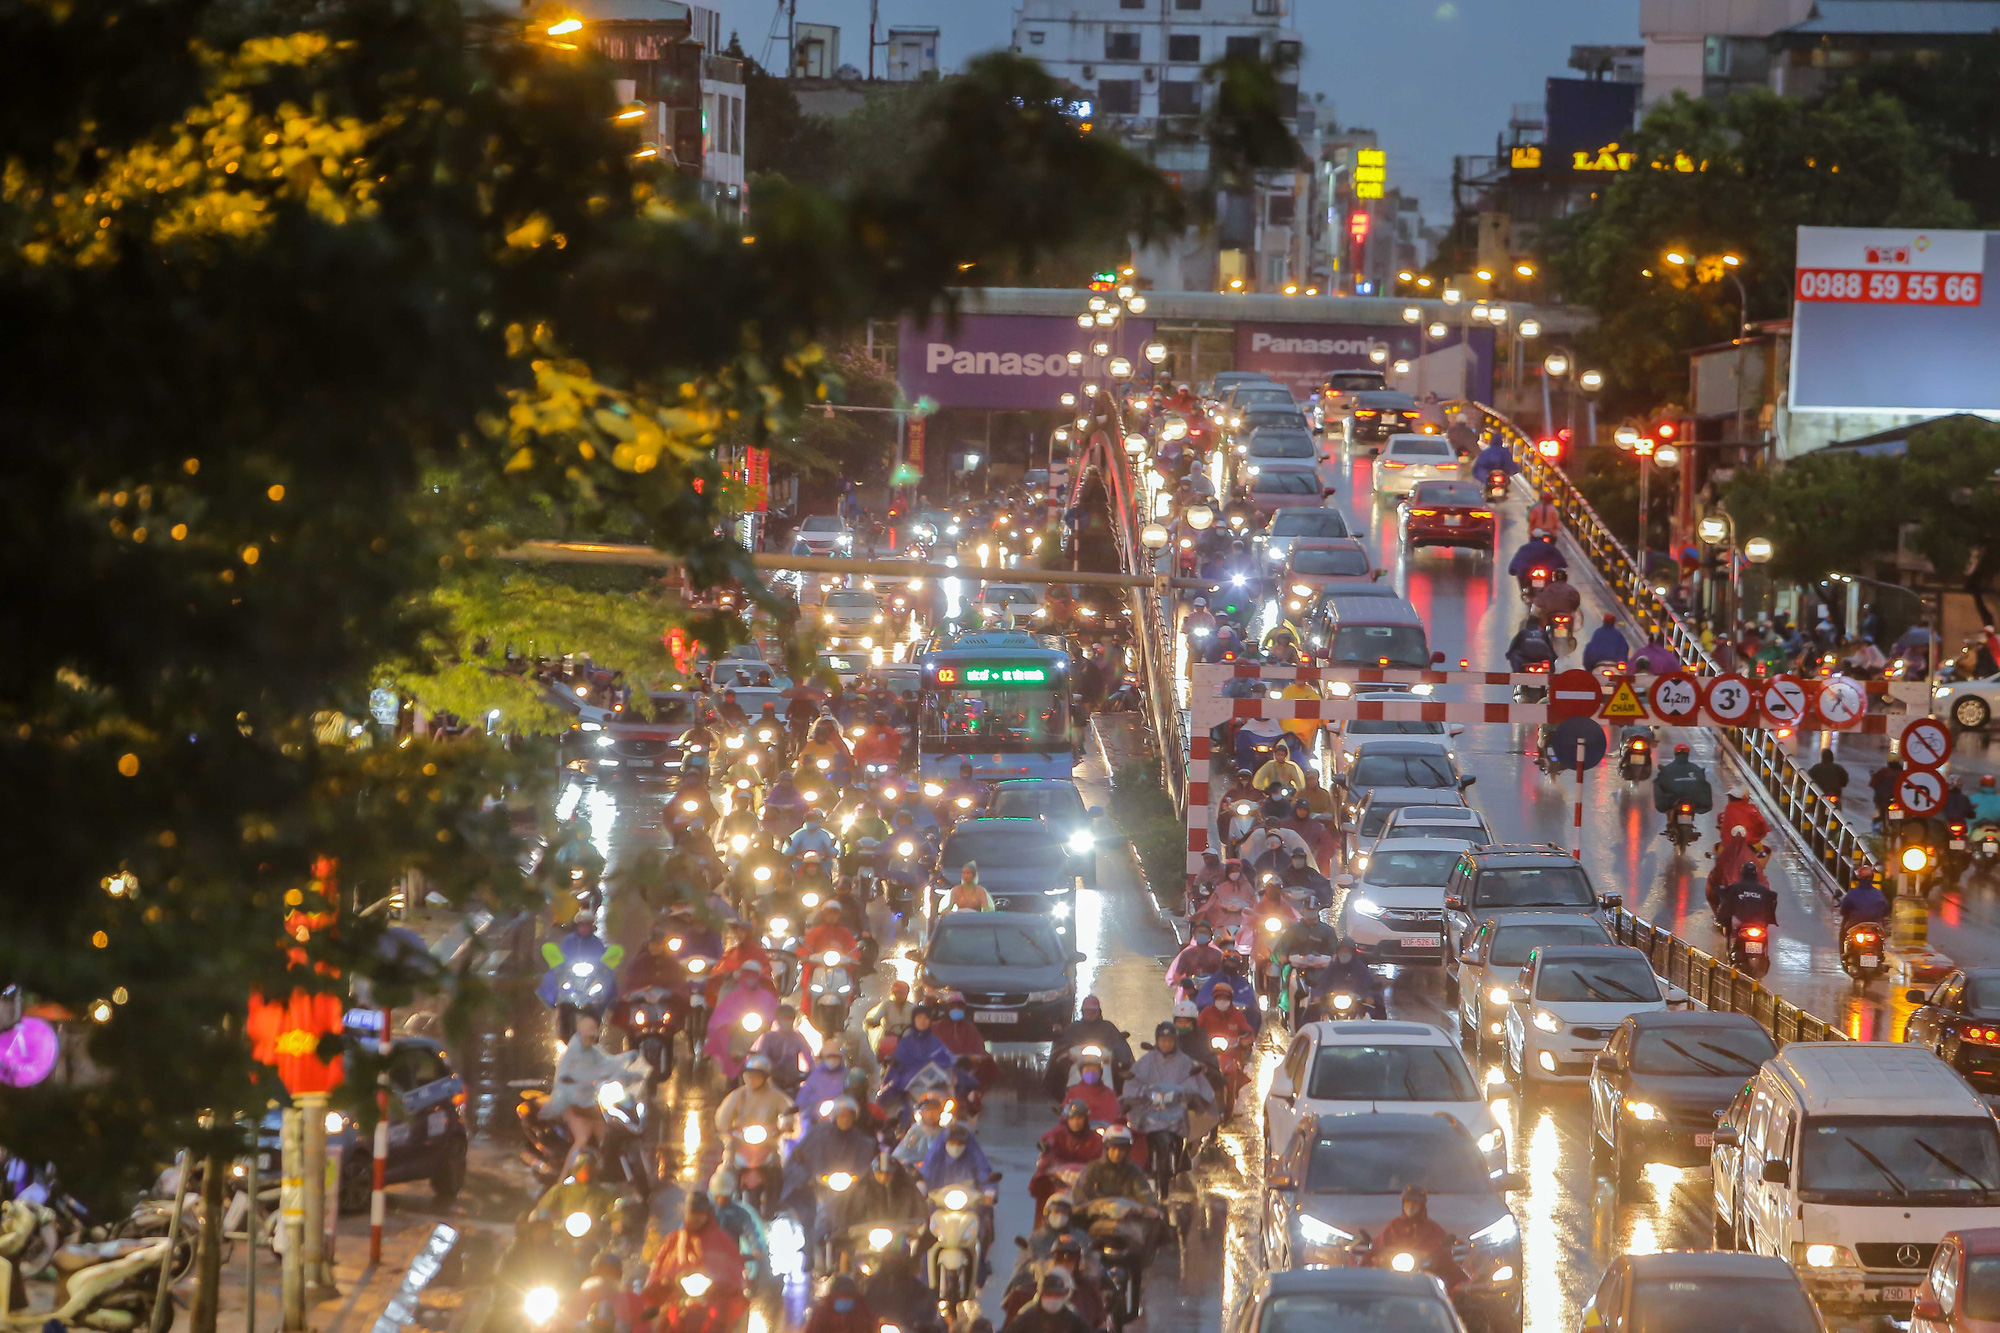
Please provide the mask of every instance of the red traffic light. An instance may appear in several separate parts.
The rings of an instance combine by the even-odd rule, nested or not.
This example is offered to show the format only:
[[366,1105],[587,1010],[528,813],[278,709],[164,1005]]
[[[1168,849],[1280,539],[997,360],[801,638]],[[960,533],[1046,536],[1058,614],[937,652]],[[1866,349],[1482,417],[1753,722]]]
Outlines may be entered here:
[[1676,426],[1672,421],[1660,423],[1656,429],[1656,433],[1661,440],[1671,440],[1676,434]]

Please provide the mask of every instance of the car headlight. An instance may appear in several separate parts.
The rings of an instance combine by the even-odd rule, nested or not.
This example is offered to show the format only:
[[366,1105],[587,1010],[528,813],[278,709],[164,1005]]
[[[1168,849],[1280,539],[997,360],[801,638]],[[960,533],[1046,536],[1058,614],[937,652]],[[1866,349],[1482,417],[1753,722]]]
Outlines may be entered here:
[[1503,1006],[1510,1003],[1510,996],[1507,987],[1497,985],[1490,988],[1487,994],[1487,999],[1492,1005]]
[[1090,831],[1080,830],[1071,834],[1067,840],[1067,846],[1070,851],[1078,854],[1090,851],[1094,846],[1094,836]]
[[1304,583],[1296,583],[1290,588],[1294,595],[1302,598],[1312,595],[1314,590],[1312,586]]
[[1059,988],[1046,990],[1028,992],[1026,998],[1029,1003],[1048,1003],[1060,1000],[1065,992]]
[[1854,1252],[1847,1246],[1818,1243],[1810,1244],[1794,1243],[1794,1263],[1810,1268],[1824,1269],[1833,1268],[1854,1268],[1860,1266]]
[[601,734],[595,738],[596,745],[601,748],[608,748],[615,744],[615,739],[611,736]]
[[525,1295],[523,1303],[524,1313],[530,1322],[538,1325],[547,1323],[555,1314],[560,1304],[560,1296],[554,1288],[544,1286],[531,1289]]
[[1054,919],[1065,920],[1070,916],[1070,905],[1065,902],[1057,902],[1051,905],[1051,914]]
[[1536,1010],[1533,1021],[1536,1027],[1546,1032],[1557,1033],[1563,1030],[1563,1023],[1558,1017],[1546,1010]]
[[1372,858],[1370,853],[1362,852],[1356,854],[1352,859],[1352,870],[1357,874],[1365,872]]
[[1361,915],[1371,918],[1379,918],[1382,914],[1384,909],[1378,904],[1371,900],[1364,897],[1357,897],[1351,904],[1353,910]]
[[1519,1237],[1519,1228],[1511,1214],[1507,1214],[1471,1235],[1471,1243],[1475,1246],[1496,1246],[1515,1242]]
[[1300,1214],[1299,1219],[1300,1237],[1309,1245],[1336,1245],[1354,1241],[1354,1235],[1308,1214]]
[[1477,1139],[1477,1145],[1481,1152],[1489,1154],[1498,1150],[1504,1142],[1502,1131],[1495,1127]]
[[1638,1100],[1628,1099],[1624,1103],[1625,1110],[1636,1120],[1643,1122],[1651,1122],[1664,1118],[1660,1110],[1650,1103]]

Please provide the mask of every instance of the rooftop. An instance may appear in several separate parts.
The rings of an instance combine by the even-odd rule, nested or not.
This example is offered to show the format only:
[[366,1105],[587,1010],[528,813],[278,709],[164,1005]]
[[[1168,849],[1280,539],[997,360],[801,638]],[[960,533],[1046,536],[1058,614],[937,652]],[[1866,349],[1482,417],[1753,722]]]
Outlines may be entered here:
[[1843,35],[1904,36],[1972,35],[2000,31],[2000,0],[1816,0],[1808,19],[1781,30],[1777,37],[1817,37]]

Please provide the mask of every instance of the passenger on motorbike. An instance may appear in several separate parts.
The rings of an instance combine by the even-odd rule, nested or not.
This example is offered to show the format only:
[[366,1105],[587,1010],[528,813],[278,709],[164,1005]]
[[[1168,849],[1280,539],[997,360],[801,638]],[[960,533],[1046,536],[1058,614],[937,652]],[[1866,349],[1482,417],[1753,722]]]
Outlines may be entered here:
[[[1194,996],[1194,1002],[1204,1016],[1213,1006],[1225,1013],[1235,1012],[1245,1019],[1253,1031],[1261,1029],[1262,1015],[1258,1008],[1255,988],[1246,974],[1249,963],[1247,955],[1233,948],[1225,952],[1224,967],[1202,982]],[[1227,1000],[1226,1004],[1218,1006],[1216,1000]]]
[[1666,813],[1675,803],[1684,802],[1692,804],[1695,814],[1705,814],[1712,806],[1712,795],[1705,772],[1691,760],[1689,747],[1685,742],[1675,745],[1673,759],[1658,769],[1653,781],[1653,801],[1657,812]]
[[801,858],[808,850],[830,860],[839,852],[839,843],[835,834],[826,827],[823,814],[817,806],[807,809],[800,826],[790,835],[785,845],[786,854],[794,858]]
[[1722,892],[1716,910],[1716,922],[1726,937],[1738,926],[1757,924],[1772,930],[1777,924],[1777,894],[1761,879],[1753,862],[1745,864],[1741,878]]
[[1750,843],[1762,843],[1770,832],[1770,826],[1752,800],[1747,786],[1737,785],[1728,789],[1726,803],[1717,820],[1719,829],[1744,828]]
[[1617,619],[1614,614],[1606,613],[1601,624],[1584,646],[1581,659],[1583,668],[1589,670],[1601,665],[1622,663],[1630,661],[1628,644],[1617,628]]
[[851,1273],[841,1273],[833,1278],[825,1293],[813,1306],[803,1326],[803,1333],[879,1333],[880,1318],[863,1296],[857,1279]]

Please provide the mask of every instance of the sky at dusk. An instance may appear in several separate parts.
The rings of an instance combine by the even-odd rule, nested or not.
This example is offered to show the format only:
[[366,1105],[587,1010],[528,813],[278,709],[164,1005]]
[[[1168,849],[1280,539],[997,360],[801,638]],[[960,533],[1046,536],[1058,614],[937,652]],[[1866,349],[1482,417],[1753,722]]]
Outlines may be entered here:
[[[1575,75],[1566,65],[1572,44],[1638,44],[1638,0],[1292,0],[1293,22],[1307,45],[1301,85],[1308,93],[1323,93],[1340,126],[1375,128],[1390,157],[1390,184],[1421,193],[1427,222],[1448,221],[1453,155],[1491,151],[1514,103],[1541,103],[1544,78]],[[879,0],[880,25],[934,25],[942,30],[940,61],[949,70],[979,52],[1010,44],[1014,6],[1002,0]],[[865,69],[869,0],[798,0],[798,18],[841,27],[841,61]],[[724,41],[734,28],[751,56],[764,56],[778,0],[704,0],[723,15]],[[782,39],[768,47],[768,64],[782,64]]]

